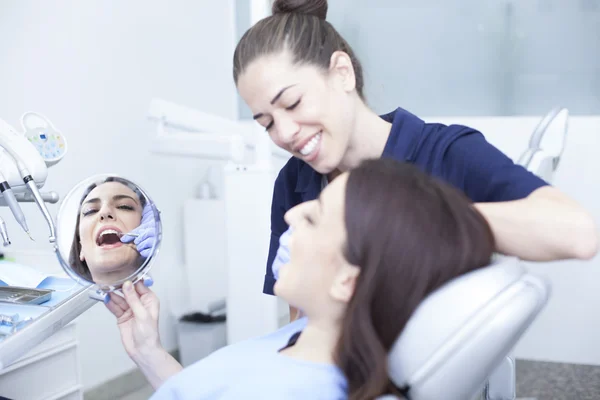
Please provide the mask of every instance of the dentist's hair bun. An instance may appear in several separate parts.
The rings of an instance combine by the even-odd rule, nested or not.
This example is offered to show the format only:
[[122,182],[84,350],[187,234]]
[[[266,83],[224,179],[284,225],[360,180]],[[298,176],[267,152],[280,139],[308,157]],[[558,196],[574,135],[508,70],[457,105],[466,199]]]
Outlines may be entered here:
[[327,0],[275,0],[272,6],[272,14],[294,13],[312,15],[324,20],[326,19],[328,8]]

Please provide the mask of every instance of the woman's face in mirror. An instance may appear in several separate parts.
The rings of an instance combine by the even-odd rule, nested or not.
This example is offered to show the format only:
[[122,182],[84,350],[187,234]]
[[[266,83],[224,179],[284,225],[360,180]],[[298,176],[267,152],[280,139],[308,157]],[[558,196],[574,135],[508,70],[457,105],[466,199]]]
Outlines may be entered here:
[[141,224],[143,206],[138,195],[130,188],[119,182],[105,182],[94,188],[84,199],[81,205],[78,228],[81,247],[79,257],[81,261],[87,264],[94,282],[110,284],[126,277],[133,273],[143,262],[134,244],[121,242],[121,235],[131,231]]

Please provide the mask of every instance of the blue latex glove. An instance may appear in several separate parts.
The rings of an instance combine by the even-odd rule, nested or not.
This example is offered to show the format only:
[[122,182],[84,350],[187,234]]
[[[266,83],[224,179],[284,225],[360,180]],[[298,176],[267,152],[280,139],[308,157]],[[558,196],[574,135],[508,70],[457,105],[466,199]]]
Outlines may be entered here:
[[[279,247],[276,256],[272,265],[272,270],[275,280],[278,280],[280,268],[284,265],[290,262],[290,258],[289,241],[293,230],[291,226],[280,236],[279,243]],[[300,309],[298,309],[297,319],[304,316],[304,312]]]
[[139,236],[135,237],[127,235],[121,236],[121,241],[124,243],[129,243],[133,241],[136,246],[138,251],[142,257],[147,258],[151,255],[152,250],[156,241],[156,230],[154,214],[152,208],[149,204],[146,204],[143,210],[141,222],[139,226],[129,233],[137,234]]
[[277,280],[279,276],[279,271],[281,267],[286,264],[290,261],[289,242],[290,236],[292,232],[292,228],[291,227],[281,235],[279,241],[279,247],[276,256],[272,265],[272,270],[275,280]]

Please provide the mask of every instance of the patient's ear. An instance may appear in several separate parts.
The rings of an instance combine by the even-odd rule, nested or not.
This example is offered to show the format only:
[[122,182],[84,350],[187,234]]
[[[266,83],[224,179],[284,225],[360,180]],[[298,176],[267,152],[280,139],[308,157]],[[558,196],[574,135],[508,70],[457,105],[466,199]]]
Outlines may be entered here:
[[[85,261],[85,257],[83,251],[83,249],[81,248],[79,257],[81,262],[84,262]],[[80,244],[81,246],[81,243]]]
[[340,269],[335,277],[329,294],[336,300],[341,302],[348,303],[352,297],[354,293],[356,282],[360,272],[360,269],[356,266],[347,264],[340,268]]

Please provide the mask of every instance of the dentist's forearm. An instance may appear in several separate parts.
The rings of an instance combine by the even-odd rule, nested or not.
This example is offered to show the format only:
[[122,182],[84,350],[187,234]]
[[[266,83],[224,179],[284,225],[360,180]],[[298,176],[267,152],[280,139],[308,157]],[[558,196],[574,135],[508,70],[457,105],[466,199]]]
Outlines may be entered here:
[[545,187],[538,190],[525,199],[507,202],[489,203],[476,203],[475,207],[481,212],[491,226],[496,242],[496,248],[498,252],[531,261],[548,261],[568,259],[591,259],[598,251],[598,235],[597,228],[593,219],[586,211],[575,202],[551,187]]
[[162,348],[158,348],[133,357],[133,360],[138,366],[148,381],[155,390],[159,387],[172,376],[180,372],[183,368],[167,351]]

